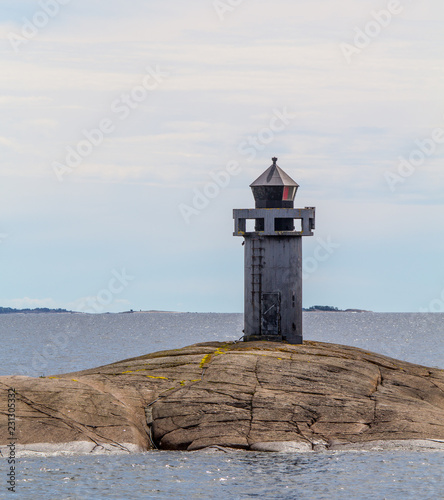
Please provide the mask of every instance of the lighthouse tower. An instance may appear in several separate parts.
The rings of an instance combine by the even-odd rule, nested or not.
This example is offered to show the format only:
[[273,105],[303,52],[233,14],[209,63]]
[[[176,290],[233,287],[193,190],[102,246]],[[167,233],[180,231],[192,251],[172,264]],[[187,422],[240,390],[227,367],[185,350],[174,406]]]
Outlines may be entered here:
[[[302,330],[302,236],[312,236],[315,225],[315,207],[294,209],[294,200],[299,185],[277,165],[277,158],[272,158],[273,164],[257,179],[250,185],[255,199],[255,209],[234,209],[233,214],[235,224],[234,235],[245,237],[245,285],[244,308],[244,341],[258,340],[283,341],[293,344],[301,344],[303,339]],[[254,226],[251,231],[247,231],[247,221],[254,219]]]

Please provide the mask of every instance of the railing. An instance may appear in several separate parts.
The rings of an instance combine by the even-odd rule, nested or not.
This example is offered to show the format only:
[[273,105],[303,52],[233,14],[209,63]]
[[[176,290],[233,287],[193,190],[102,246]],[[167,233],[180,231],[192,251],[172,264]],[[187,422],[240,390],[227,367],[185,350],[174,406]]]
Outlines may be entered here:
[[[263,236],[312,236],[315,228],[315,207],[306,207],[303,209],[286,209],[282,208],[262,209],[233,209],[233,215],[235,224],[233,236],[238,236],[252,235]],[[301,219],[301,230],[285,231],[275,231],[275,219]],[[264,230],[260,231],[246,232],[246,221],[252,219],[264,219]]]

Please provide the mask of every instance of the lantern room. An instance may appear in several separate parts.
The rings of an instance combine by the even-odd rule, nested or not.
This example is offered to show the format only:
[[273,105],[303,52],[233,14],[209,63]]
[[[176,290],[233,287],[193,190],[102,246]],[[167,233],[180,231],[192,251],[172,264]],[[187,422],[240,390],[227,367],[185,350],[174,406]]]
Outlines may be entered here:
[[277,157],[272,158],[273,163],[269,168],[250,185],[255,201],[256,208],[293,208],[295,195],[299,185],[277,165]]

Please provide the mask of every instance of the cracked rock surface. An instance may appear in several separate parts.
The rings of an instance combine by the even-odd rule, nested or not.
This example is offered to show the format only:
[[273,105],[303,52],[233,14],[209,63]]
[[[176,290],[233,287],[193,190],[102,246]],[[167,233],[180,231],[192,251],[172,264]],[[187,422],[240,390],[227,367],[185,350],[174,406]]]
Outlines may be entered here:
[[7,414],[8,388],[16,390],[16,442],[26,448],[39,443],[61,443],[86,442],[101,449],[116,450],[146,450],[156,448],[174,450],[195,450],[211,446],[217,446],[266,451],[293,450],[297,451],[316,450],[374,442],[413,440],[444,441],[444,370],[415,365],[352,347],[308,341],[301,345],[266,342],[230,343],[202,343],[179,349],[154,353],[79,372],[42,378],[16,376],[0,377],[0,445],[8,444]]

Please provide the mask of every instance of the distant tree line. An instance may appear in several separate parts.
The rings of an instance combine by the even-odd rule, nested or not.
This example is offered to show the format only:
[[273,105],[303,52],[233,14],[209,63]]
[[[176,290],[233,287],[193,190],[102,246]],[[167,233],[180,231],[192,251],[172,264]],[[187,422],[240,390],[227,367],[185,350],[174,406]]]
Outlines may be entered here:
[[30,308],[22,309],[16,309],[8,307],[0,307],[0,314],[19,313],[62,313],[71,312],[67,310],[59,308],[57,309],[43,308],[28,309]]
[[303,311],[307,311],[312,312],[318,311],[337,312],[371,312],[371,311],[360,309],[338,309],[337,307],[316,305],[308,308],[303,308]]
[[328,306],[324,306],[317,305],[306,308],[305,308],[302,310],[307,311],[331,311],[336,312],[341,311],[343,310],[340,310],[336,307]]

